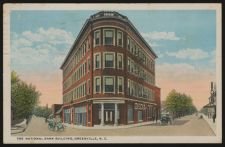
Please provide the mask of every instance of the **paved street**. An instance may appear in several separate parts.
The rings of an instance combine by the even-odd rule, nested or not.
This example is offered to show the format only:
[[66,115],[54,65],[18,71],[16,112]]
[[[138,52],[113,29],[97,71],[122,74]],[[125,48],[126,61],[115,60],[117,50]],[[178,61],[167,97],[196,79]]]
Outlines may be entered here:
[[115,129],[111,130],[105,129],[85,129],[69,128],[67,127],[64,131],[58,132],[56,132],[48,130],[48,128],[47,124],[43,118],[35,117],[33,117],[25,132],[13,135],[20,136],[73,136],[211,136],[215,135],[207,123],[204,119],[200,119],[196,116],[192,115],[193,116],[187,116],[176,120],[173,125],[163,126],[162,127],[159,123],[157,124],[153,124],[145,126],[142,126],[130,128]]

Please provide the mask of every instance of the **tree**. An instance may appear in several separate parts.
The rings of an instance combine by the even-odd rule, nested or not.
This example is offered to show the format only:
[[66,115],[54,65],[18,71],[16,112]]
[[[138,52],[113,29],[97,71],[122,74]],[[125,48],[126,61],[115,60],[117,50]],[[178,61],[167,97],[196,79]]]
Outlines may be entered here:
[[184,94],[179,93],[175,90],[172,90],[168,95],[165,102],[165,105],[169,111],[173,114],[173,117],[179,117],[187,115],[192,114],[197,111],[196,107],[193,105],[191,96],[187,96],[187,95],[183,93]]
[[11,112],[12,116],[11,118],[12,122],[18,120],[28,118],[32,115],[34,108],[38,103],[39,98],[40,94],[36,89],[36,87],[31,84],[27,84],[23,81],[19,79],[19,77],[15,71],[12,71],[11,74]]
[[41,117],[47,118],[45,117],[48,117],[51,113],[52,115],[52,110],[51,109],[46,107],[36,106],[34,110],[34,115]]

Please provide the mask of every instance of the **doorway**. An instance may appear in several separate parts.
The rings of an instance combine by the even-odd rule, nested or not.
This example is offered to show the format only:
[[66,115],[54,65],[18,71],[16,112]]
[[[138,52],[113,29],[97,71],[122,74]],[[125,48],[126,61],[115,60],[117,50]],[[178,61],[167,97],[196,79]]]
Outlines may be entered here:
[[114,124],[114,120],[115,114],[114,110],[104,110],[104,123],[107,125],[113,125]]

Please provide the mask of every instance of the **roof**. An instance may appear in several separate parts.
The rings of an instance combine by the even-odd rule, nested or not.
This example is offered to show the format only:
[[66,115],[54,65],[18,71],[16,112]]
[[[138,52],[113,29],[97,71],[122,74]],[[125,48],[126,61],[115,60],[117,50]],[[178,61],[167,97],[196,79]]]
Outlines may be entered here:
[[101,19],[107,19],[107,18],[120,20],[126,22],[124,23],[128,23],[129,25],[138,36],[148,48],[150,51],[155,57],[156,58],[158,57],[154,51],[153,51],[151,47],[145,40],[135,27],[127,17],[115,11],[101,11],[97,13],[90,16],[85,22],[85,23],[79,33],[70,50],[64,60],[60,68],[61,69],[65,64],[73,50],[76,45],[78,45],[81,35],[85,32],[85,28],[87,28],[89,26],[90,22]]

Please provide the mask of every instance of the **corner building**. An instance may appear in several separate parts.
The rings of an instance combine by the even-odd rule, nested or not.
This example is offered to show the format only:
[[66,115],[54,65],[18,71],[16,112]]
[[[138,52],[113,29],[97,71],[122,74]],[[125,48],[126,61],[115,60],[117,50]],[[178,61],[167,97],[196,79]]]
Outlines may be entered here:
[[159,120],[160,104],[160,89],[155,84],[155,60],[157,56],[152,49],[143,38],[127,17],[113,11],[101,11],[91,16],[87,19],[78,36],[66,57],[61,66],[63,73],[63,96],[62,117],[64,123],[74,125],[92,126],[99,125],[124,125],[143,122],[152,121],[157,117]]

